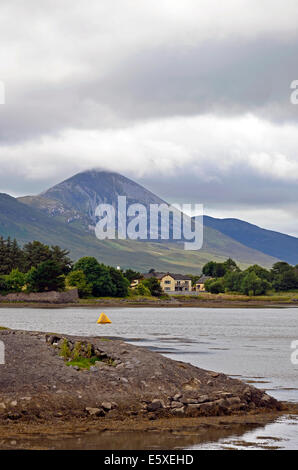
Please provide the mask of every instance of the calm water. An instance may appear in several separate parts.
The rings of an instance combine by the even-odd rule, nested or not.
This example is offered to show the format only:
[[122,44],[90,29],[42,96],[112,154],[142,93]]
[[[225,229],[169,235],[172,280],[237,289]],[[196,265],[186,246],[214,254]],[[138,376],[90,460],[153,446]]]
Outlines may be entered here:
[[[273,396],[282,400],[298,402],[298,366],[291,363],[291,342],[298,339],[298,308],[280,309],[205,309],[183,308],[179,309],[139,308],[110,308],[104,311],[113,322],[108,325],[97,325],[96,320],[101,312],[94,309],[77,309],[0,309],[0,325],[18,329],[35,330],[82,335],[94,335],[119,337],[140,345],[156,350],[172,358],[188,362],[203,368],[220,371],[240,378],[268,391]],[[228,436],[204,443],[176,442],[170,447],[175,447],[216,448],[241,448],[247,444],[249,448],[258,447],[298,448],[298,425],[295,417],[283,417],[261,430],[254,430],[239,437]]]

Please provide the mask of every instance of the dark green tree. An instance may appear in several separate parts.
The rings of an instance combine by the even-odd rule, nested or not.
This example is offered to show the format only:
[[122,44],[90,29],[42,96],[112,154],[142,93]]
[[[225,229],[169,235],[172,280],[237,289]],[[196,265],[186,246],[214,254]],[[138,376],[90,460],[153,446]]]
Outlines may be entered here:
[[6,242],[2,236],[0,238],[0,274],[9,274],[10,270],[9,272],[8,256]]
[[8,293],[9,289],[4,275],[0,275],[0,294],[2,295],[6,295]]
[[10,255],[11,261],[11,269],[18,269],[22,271],[24,271],[25,266],[24,263],[24,258],[23,251],[19,246],[16,239],[14,239],[11,245],[11,251]]
[[293,267],[287,263],[285,262],[278,262],[274,264],[271,271],[274,277],[284,273],[285,272],[289,270],[293,269]]
[[25,270],[27,271],[33,267],[37,267],[40,264],[46,261],[51,260],[51,252],[49,246],[46,245],[38,241],[34,241],[28,243],[24,245],[23,249],[24,259]]
[[273,279],[273,287],[278,291],[284,291],[293,290],[298,288],[298,270],[294,267],[284,262],[279,262],[274,264],[271,272]]
[[71,270],[73,266],[73,263],[69,256],[69,251],[63,249],[58,246],[51,246],[50,251],[51,259],[57,263],[61,268],[61,269],[64,274],[68,274]]
[[268,282],[272,281],[272,279],[273,277],[271,272],[264,268],[256,264],[251,266],[244,271],[245,273],[250,272],[254,272],[259,278],[267,280]]
[[255,295],[253,296],[265,294],[268,291],[271,286],[269,282],[264,279],[259,278],[254,271],[250,271],[245,274],[242,280],[241,285],[241,293],[248,295]]
[[230,258],[228,259],[223,264],[226,272],[240,272],[240,269],[236,263],[233,259]]
[[275,275],[273,282],[273,286],[275,290],[280,291],[285,291],[294,290],[298,288],[298,273],[296,269],[292,268],[293,269],[289,269],[278,275]]
[[22,251],[18,245],[17,241],[14,238],[13,242],[9,236],[5,241],[3,237],[0,237],[0,274],[8,274],[12,271],[10,270],[18,268],[22,271],[24,267],[23,262],[23,255]]
[[241,288],[241,284],[243,276],[243,272],[233,271],[231,272],[227,272],[224,277],[224,281],[225,289],[231,292],[240,292]]
[[108,267],[104,265],[99,263],[94,257],[83,257],[75,263],[74,269],[83,271],[86,277],[87,281],[92,287],[92,295],[96,297],[107,296],[115,296],[116,292],[116,288],[112,280]]
[[202,271],[202,272],[204,275],[213,277],[216,263],[214,261],[210,261],[203,266]]
[[142,275],[138,272],[131,269],[127,269],[123,274],[130,282],[130,283],[135,280],[137,279],[141,279]]
[[128,290],[130,285],[130,281],[121,273],[121,271],[116,269],[112,267],[110,267],[109,272],[110,270],[110,275],[113,283],[115,287],[115,296],[118,297],[125,297],[127,296],[129,291]]
[[206,264],[203,267],[202,271],[204,275],[214,277],[212,278],[216,278],[223,277],[224,276],[227,270],[227,268],[224,263],[219,263],[212,261],[211,261]]
[[26,279],[27,287],[28,291],[34,292],[55,291],[64,290],[65,286],[65,279],[62,272],[61,268],[56,262],[52,260],[47,261],[43,262],[36,267],[32,267],[27,274]]

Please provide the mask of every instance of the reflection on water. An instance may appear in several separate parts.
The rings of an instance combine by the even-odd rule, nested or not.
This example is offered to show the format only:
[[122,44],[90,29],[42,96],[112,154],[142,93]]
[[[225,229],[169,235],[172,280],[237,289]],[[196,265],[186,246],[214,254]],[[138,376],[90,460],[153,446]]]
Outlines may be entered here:
[[199,432],[194,431],[172,432],[162,432],[152,430],[147,432],[124,432],[114,433],[108,432],[88,433],[81,435],[63,436],[63,438],[35,436],[18,439],[0,439],[0,449],[26,449],[30,448],[56,450],[70,450],[74,449],[95,450],[156,450],[160,449],[175,450],[180,449],[201,450],[205,449],[212,450],[229,450],[254,449],[263,450],[282,449],[293,450],[297,449],[298,427],[298,416],[284,416],[262,427],[258,425],[240,425],[234,430],[229,427],[211,428],[206,425],[200,426]]
[[[298,366],[291,363],[291,342],[298,339],[298,309],[242,309],[166,308],[110,308],[106,311],[113,324],[105,325],[97,325],[96,321],[99,313],[96,309],[77,308],[61,309],[10,309],[0,309],[0,325],[18,329],[35,330],[81,335],[106,336],[122,338],[138,345],[146,347],[166,355],[171,358],[191,363],[202,368],[220,371],[241,379],[268,391],[272,396],[284,401],[298,402]],[[113,448],[153,448],[157,446],[167,448],[197,446],[208,447],[208,439],[202,444],[196,435],[189,436],[163,435],[152,433],[134,436],[130,432],[129,437],[118,435],[116,440],[112,442]],[[289,440],[287,445],[292,442],[292,434],[297,432],[298,425],[294,418],[287,417],[271,425],[269,432]],[[83,448],[107,448],[109,440],[105,441],[106,436],[102,434],[93,437],[90,441],[80,437],[81,441],[75,441]],[[224,443],[220,440],[221,435],[215,438],[218,446],[242,448],[243,441],[233,439]],[[249,435],[247,438],[260,445],[261,440],[266,445],[258,436]],[[285,442],[278,442],[275,447],[286,446]],[[67,440],[70,446],[74,445],[74,441]],[[214,443],[214,437],[209,439]],[[62,446],[66,445],[64,440]]]
[[[90,450],[136,450],[183,449],[187,448],[191,449],[204,448],[205,443],[214,443],[220,439],[229,439],[240,438],[249,429],[255,429],[257,425],[241,426],[234,432],[229,429],[209,429],[206,424],[203,432],[198,433],[195,430],[187,432],[183,431],[183,434],[178,432],[162,432],[158,431],[136,432],[125,432],[113,433],[109,432],[89,433],[82,435],[67,437],[58,440],[54,437],[44,437],[36,436],[28,438],[3,440],[0,448],[33,448],[37,448],[61,450],[81,449]],[[200,430],[202,431],[202,425]]]
[[273,423],[268,424],[267,426],[244,433],[241,437],[234,435],[227,438],[222,437],[216,442],[209,441],[208,443],[198,444],[187,448],[199,450],[201,449],[216,450],[242,450],[246,449],[259,450],[297,450],[298,444],[298,416],[284,416],[279,418]]

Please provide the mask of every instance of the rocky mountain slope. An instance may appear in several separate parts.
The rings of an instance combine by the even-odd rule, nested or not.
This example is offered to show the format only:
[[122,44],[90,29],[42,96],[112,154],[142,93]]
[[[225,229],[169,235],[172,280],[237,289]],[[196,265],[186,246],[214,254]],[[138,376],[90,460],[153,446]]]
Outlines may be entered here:
[[49,244],[58,244],[62,247],[69,249],[74,259],[88,255],[96,256],[99,260],[107,264],[118,265],[124,268],[129,267],[143,271],[152,268],[162,271],[174,271],[184,273],[198,273],[203,265],[210,259],[221,261],[231,257],[238,261],[240,265],[245,266],[256,263],[266,266],[270,266],[278,259],[255,249],[250,247],[207,225],[204,228],[204,242],[202,250],[189,252],[184,250],[181,242],[163,242],[123,240],[99,240],[95,237],[94,228],[96,222],[95,209],[99,203],[108,203],[116,207],[118,196],[127,196],[127,204],[140,203],[148,207],[149,204],[160,204],[164,201],[138,184],[127,178],[116,173],[95,170],[80,173],[58,184],[37,196],[28,196],[16,199],[4,194],[0,194],[0,235],[15,237],[22,243],[36,239]]
[[264,229],[257,226],[241,220],[229,218],[230,219],[220,219],[204,216],[204,224],[208,227],[215,229],[244,245],[269,255],[283,260],[294,265],[298,264],[298,238],[274,231]]

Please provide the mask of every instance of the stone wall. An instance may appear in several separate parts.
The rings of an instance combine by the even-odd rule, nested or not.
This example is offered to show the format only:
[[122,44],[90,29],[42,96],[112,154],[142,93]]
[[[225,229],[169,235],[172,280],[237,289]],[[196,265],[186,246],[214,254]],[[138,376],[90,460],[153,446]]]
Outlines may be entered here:
[[56,292],[56,291],[37,293],[29,293],[29,294],[21,292],[19,293],[11,293],[4,296],[0,296],[0,302],[39,302],[63,304],[64,303],[77,303],[79,298],[78,294],[78,290],[76,288],[63,292]]

